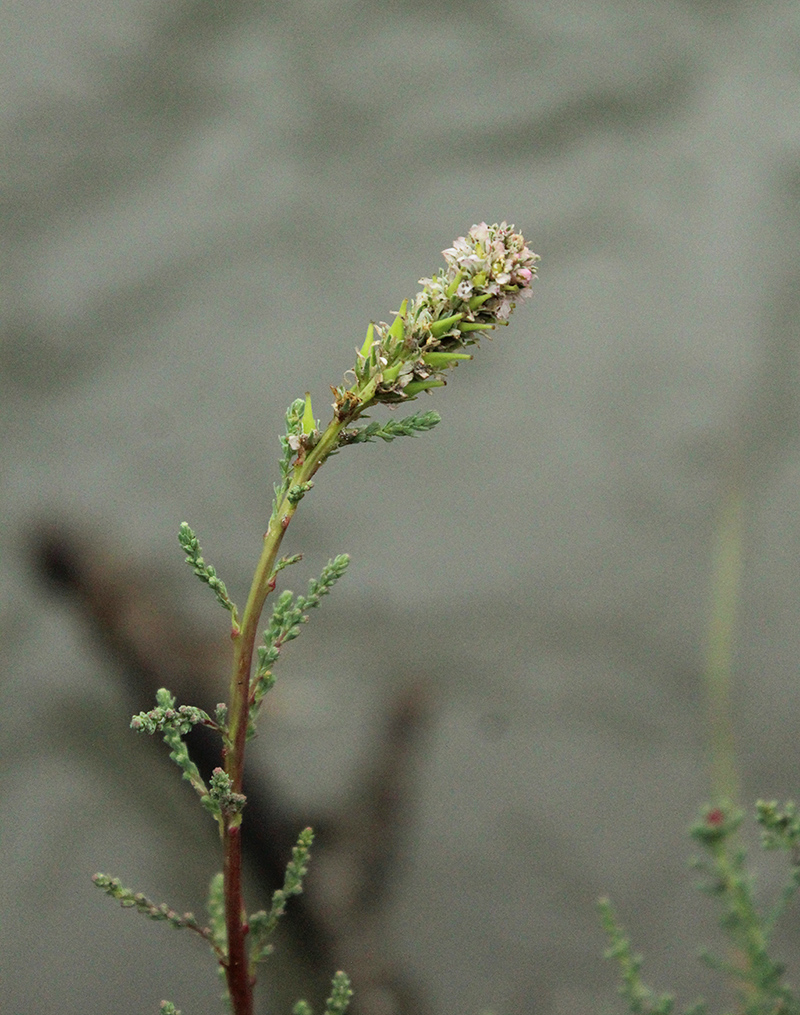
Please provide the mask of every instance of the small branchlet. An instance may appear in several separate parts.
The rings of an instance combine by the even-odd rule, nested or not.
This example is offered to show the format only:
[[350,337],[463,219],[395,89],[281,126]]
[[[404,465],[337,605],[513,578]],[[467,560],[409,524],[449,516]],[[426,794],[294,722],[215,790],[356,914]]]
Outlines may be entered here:
[[[745,852],[738,841],[737,833],[743,817],[742,812],[727,801],[705,808],[691,828],[691,836],[703,849],[705,855],[694,861],[694,866],[708,876],[701,889],[720,900],[722,907],[720,925],[731,946],[732,959],[722,959],[706,951],[700,953],[701,960],[709,967],[725,974],[739,995],[739,1010],[745,1015],[764,1015],[768,1013],[800,1015],[800,1001],[783,981],[784,967],[768,955],[770,938],[779,917],[800,883],[797,866],[793,866],[790,882],[770,911],[763,916],[756,904],[754,883],[747,870]],[[605,955],[619,961],[623,979],[622,992],[633,1015],[667,1015],[672,1007],[671,995],[655,995],[641,980],[639,973],[641,958],[632,953],[629,941],[618,924],[607,900],[601,900],[600,905],[603,926],[612,944]],[[793,803],[780,810],[777,803],[758,803],[758,821],[764,826],[764,848],[795,849],[800,838],[800,826]],[[699,1004],[688,1010],[694,1015],[705,1011],[705,1005]]]
[[285,433],[279,437],[282,450],[282,454],[279,463],[282,481],[274,486],[274,497],[271,520],[275,520],[278,508],[289,488],[293,469],[293,463],[301,440],[303,436],[303,420],[306,403],[304,399],[295,399],[287,409],[285,418],[286,428]]
[[331,994],[326,1002],[325,1015],[345,1015],[353,994],[350,983],[349,977],[342,971],[338,971],[334,975],[332,982],[332,987]]
[[[211,719],[206,712],[196,706],[182,705],[177,709],[173,707],[160,705],[148,712],[142,712],[133,717],[130,724],[131,728],[137,731],[152,734],[169,730],[183,736],[189,733],[193,726],[202,724],[215,730],[220,730],[220,724]],[[227,707],[223,704],[217,706],[217,717],[224,713]]]
[[202,805],[217,818],[230,816],[241,813],[246,803],[246,795],[232,791],[232,779],[220,766],[213,770],[210,781],[208,793],[201,801]]
[[436,411],[418,412],[400,420],[389,420],[384,423],[373,421],[363,427],[342,431],[339,438],[340,446],[357,443],[370,442],[378,438],[386,442],[390,442],[401,436],[417,436],[417,434],[431,429],[441,421],[440,415]]
[[186,522],[182,522],[179,531],[179,542],[186,555],[186,561],[200,580],[208,584],[214,593],[219,603],[232,614],[234,626],[238,626],[238,615],[236,606],[229,598],[225,584],[217,575],[215,568],[204,561],[198,539],[193,531]]
[[288,900],[292,897],[301,893],[303,880],[307,872],[310,858],[310,849],[313,842],[313,832],[311,828],[306,828],[301,832],[297,842],[292,851],[292,857],[287,866],[283,887],[274,892],[269,912],[261,910],[251,915],[248,920],[250,939],[250,960],[251,970],[272,952],[272,946],[268,940],[273,933],[281,916],[284,914]]
[[203,927],[191,912],[179,914],[164,903],[156,904],[144,895],[123,887],[119,879],[100,873],[96,873],[92,879],[93,883],[107,894],[118,900],[123,908],[134,908],[139,912],[153,920],[168,923],[176,929],[189,929],[203,937],[211,946],[219,958],[224,958],[215,944],[210,927]]
[[783,903],[764,918],[756,904],[754,882],[747,869],[745,851],[738,841],[737,833],[744,814],[729,802],[723,801],[717,805],[705,808],[691,828],[691,835],[703,848],[705,855],[694,862],[694,866],[708,876],[702,890],[720,900],[723,910],[720,922],[726,936],[733,946],[736,957],[733,961],[722,959],[705,950],[699,955],[704,964],[727,975],[739,993],[743,1010],[749,1012],[797,1010],[790,989],[781,983],[784,968],[767,954],[770,937]]
[[784,849],[791,852],[793,866],[800,866],[800,815],[794,801],[789,801],[781,808],[777,801],[769,801],[757,800],[756,805],[756,820],[762,828],[762,844],[765,849]]
[[[162,732],[164,740],[170,748],[170,758],[181,768],[184,778],[189,781],[203,802],[208,794],[208,789],[197,767],[191,759],[182,738],[194,725],[202,724],[219,731],[225,736],[225,731],[202,710],[193,706],[185,706],[175,709],[175,699],[166,688],[160,688],[156,695],[157,707],[147,713],[141,713],[133,717],[130,726],[135,730],[149,733]],[[218,706],[217,711],[218,718],[225,706]]]
[[674,997],[669,994],[657,994],[643,982],[640,971],[643,957],[633,952],[630,940],[617,920],[608,898],[601,898],[598,902],[603,929],[607,934],[610,944],[603,955],[607,958],[616,960],[620,968],[622,983],[619,989],[633,1015],[670,1015],[674,1006]]
[[309,481],[289,487],[287,493],[287,499],[292,506],[296,506],[309,490],[313,488],[313,482]]
[[209,915],[209,927],[213,944],[215,948],[223,957],[227,955],[227,931],[225,917],[224,874],[220,871],[213,876],[210,882],[206,907]]
[[347,568],[350,556],[343,554],[329,561],[323,569],[319,578],[310,580],[308,596],[299,595],[295,598],[290,590],[284,591],[277,599],[268,628],[264,634],[264,644],[257,649],[257,665],[252,684],[250,708],[250,736],[254,731],[254,724],[263,697],[274,684],[272,669],[285,643],[299,636],[301,624],[308,620],[307,611],[318,606],[322,597],[328,594]]
[[[331,994],[327,1000],[324,1015],[345,1015],[353,994],[349,979],[343,971],[335,973],[332,982]],[[292,1015],[313,1015],[313,1010],[306,1000],[299,1000],[292,1009]]]
[[302,560],[303,555],[299,553],[294,555],[284,556],[278,560],[272,572],[272,579],[282,570],[286,567],[290,566]]
[[776,801],[768,801],[758,800],[756,804],[756,820],[762,828],[762,847],[766,850],[782,849],[789,853],[791,866],[789,882],[785,885],[772,910],[765,919],[765,931],[770,936],[776,923],[800,888],[800,815],[794,802],[790,800],[781,808]]

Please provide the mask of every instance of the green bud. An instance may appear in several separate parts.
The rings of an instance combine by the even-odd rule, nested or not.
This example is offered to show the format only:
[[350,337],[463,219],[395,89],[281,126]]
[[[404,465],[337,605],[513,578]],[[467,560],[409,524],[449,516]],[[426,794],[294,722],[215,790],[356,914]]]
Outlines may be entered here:
[[436,387],[445,386],[445,381],[437,379],[429,379],[421,381],[412,381],[403,388],[403,394],[409,397],[412,397],[421,392]]
[[370,323],[367,330],[366,337],[359,354],[362,357],[366,358],[368,355],[372,346],[374,333],[374,324]]
[[445,294],[450,298],[452,298],[464,276],[463,270],[459,270],[455,276],[445,289]]
[[[496,324],[492,324],[473,322],[465,322],[459,326],[459,330],[463,333],[485,330],[493,330]],[[505,324],[506,322],[497,322]]]
[[430,325],[430,333],[435,338],[439,338],[454,327],[463,317],[464,313],[458,313],[449,317],[438,320],[434,322]]
[[406,298],[403,302],[397,315],[388,332],[388,336],[395,340],[400,340],[403,336],[405,316],[408,302]]
[[313,482],[309,481],[304,483],[298,484],[290,487],[286,495],[288,500],[291,505],[296,506],[308,491],[313,488]]
[[475,296],[468,301],[469,308],[473,311],[477,309],[490,299],[492,298],[492,293],[486,293],[486,294]]
[[313,433],[316,428],[316,423],[313,414],[311,403],[311,398],[310,393],[306,392],[305,399],[305,406],[302,421],[302,432],[306,435]]
[[457,361],[464,360],[471,360],[473,357],[469,354],[462,354],[446,352],[431,352],[423,355],[422,360],[425,365],[438,369],[447,368],[454,365]]

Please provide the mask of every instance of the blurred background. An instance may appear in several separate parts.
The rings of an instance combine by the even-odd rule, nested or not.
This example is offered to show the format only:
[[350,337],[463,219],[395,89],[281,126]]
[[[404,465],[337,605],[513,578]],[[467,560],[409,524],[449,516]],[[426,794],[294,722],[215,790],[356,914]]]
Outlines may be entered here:
[[[157,744],[128,731],[129,714],[152,705],[146,678],[171,680],[187,701],[197,672],[225,674],[226,616],[183,565],[176,530],[188,519],[235,600],[243,604],[269,512],[285,406],[309,389],[321,418],[371,319],[386,319],[442,262],[440,251],[479,220],[515,222],[542,259],[534,296],[435,396],[415,404],[442,413],[441,426],[416,440],[349,448],[321,471],[283,545],[305,559],[282,578],[297,591],[337,552],[351,553],[351,571],[285,655],[252,762],[282,829],[316,823],[347,844],[308,909],[319,930],[341,913],[342,931],[279,987],[303,925],[264,972],[260,1010],[286,1011],[299,990],[319,1009],[326,976],[347,960],[366,1015],[580,1013],[620,1010],[594,902],[610,893],[658,989],[676,989],[683,1004],[720,989],[693,954],[716,940],[715,912],[694,887],[686,828],[710,793],[703,672],[715,530],[732,490],[744,496],[744,559],[734,665],[736,740],[744,803],[798,793],[800,553],[797,351],[800,323],[800,7],[786,0],[497,0],[493,3],[337,0],[123,0],[89,3],[33,1],[0,6],[3,258],[0,362],[2,849],[3,1010],[11,1013],[150,1012],[167,996],[188,1014],[221,1010],[214,967],[201,941],[121,910],[90,885],[99,869],[158,900],[200,913],[216,859],[215,833]],[[349,903],[358,850],[384,858],[372,902]],[[788,968],[800,975],[800,927],[795,909],[779,934]],[[755,858],[767,897],[785,875],[781,857]],[[375,806],[374,772],[393,774],[391,806]],[[252,908],[262,905],[258,849],[250,854]],[[385,737],[398,713],[410,736]]]

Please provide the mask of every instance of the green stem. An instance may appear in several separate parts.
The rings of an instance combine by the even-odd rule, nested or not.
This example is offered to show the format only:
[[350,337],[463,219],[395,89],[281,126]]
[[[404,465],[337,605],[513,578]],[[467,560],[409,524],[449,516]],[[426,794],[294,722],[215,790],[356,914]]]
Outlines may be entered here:
[[[260,620],[266,599],[275,586],[275,566],[283,538],[299,502],[290,500],[289,493],[293,487],[309,482],[327,458],[338,446],[339,436],[344,427],[354,422],[369,405],[377,382],[373,380],[354,392],[358,400],[353,410],[341,419],[334,417],[315,446],[299,457],[282,498],[276,508],[264,537],[262,552],[255,571],[240,627],[232,625],[233,661],[230,690],[228,746],[225,755],[225,770],[231,779],[233,792],[241,794],[250,704],[250,675]],[[246,950],[246,912],[242,896],[241,813],[225,815],[223,828],[225,913],[228,944],[226,977],[234,1015],[252,1015],[254,978],[249,974]]]

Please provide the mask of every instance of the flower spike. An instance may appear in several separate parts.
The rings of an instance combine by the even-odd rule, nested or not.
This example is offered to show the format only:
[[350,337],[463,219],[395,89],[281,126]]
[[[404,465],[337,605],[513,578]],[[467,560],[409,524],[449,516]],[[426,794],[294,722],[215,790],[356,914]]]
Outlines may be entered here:
[[424,287],[411,302],[405,300],[391,324],[370,325],[354,371],[357,382],[356,387],[335,389],[337,418],[342,420],[377,402],[394,403],[412,399],[416,394],[444,384],[440,371],[453,367],[467,355],[460,352],[464,346],[477,343],[480,333],[507,323],[516,301],[529,297],[539,257],[528,248],[522,235],[506,222],[491,225],[481,222],[443,252],[447,267],[438,274],[420,281]]

